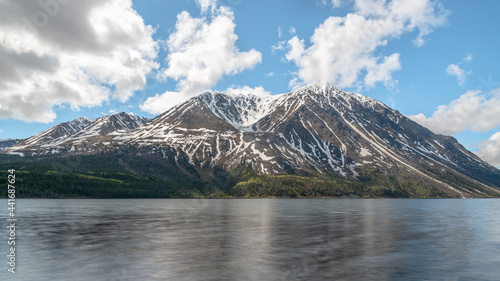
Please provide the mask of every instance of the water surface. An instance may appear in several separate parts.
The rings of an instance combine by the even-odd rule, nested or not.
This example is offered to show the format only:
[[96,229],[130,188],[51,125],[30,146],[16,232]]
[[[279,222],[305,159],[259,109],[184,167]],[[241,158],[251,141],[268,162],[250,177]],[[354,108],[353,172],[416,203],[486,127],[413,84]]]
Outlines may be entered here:
[[[500,199],[436,200],[371,199],[363,200],[341,199],[303,199],[299,200],[255,199],[224,199],[216,200],[182,199],[149,200],[139,199],[123,200],[60,200],[26,199],[17,201],[17,274],[8,274],[6,262],[8,232],[4,226],[0,231],[1,255],[0,280],[250,280],[500,280]],[[1,219],[6,226],[6,200],[2,200],[5,209]]]

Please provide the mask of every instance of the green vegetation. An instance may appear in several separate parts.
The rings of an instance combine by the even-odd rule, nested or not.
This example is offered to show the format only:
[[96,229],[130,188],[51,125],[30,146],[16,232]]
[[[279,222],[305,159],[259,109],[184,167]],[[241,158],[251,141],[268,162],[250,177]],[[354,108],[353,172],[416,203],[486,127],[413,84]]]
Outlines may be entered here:
[[[221,186],[216,186],[214,181],[229,184],[224,178],[225,174],[217,170],[211,172],[211,180],[206,180],[180,155],[177,162],[174,156],[176,152],[170,148],[160,147],[139,148],[131,146],[114,149],[93,155],[28,157],[15,157],[8,155],[0,155],[0,173],[5,175],[5,182],[7,181],[7,169],[16,169],[16,197],[25,198],[162,198],[201,197],[220,194]],[[0,197],[6,198],[6,189],[1,189]]]
[[308,176],[286,175],[275,175],[273,176],[262,176],[254,177],[246,181],[242,181],[235,185],[232,192],[234,196],[249,197],[270,197],[268,196],[279,197],[301,198],[310,197],[338,197],[355,194],[354,189],[344,182],[339,180]]
[[[252,169],[243,166],[228,173],[220,168],[203,165],[196,167],[190,164],[187,156],[169,147],[143,147],[127,146],[100,152],[92,155],[21,157],[0,154],[0,173],[4,175],[7,182],[7,169],[16,169],[16,194],[18,198],[175,198],[198,197],[213,198],[236,197],[274,197],[297,198],[344,197],[377,198],[381,197],[404,198],[439,198],[457,196],[435,182],[409,172],[397,171],[397,176],[385,174],[376,170],[361,169],[357,180],[347,180],[338,176],[321,174],[283,175],[264,176],[255,174]],[[433,175],[445,179],[451,184],[465,185],[470,184],[455,174],[448,174]],[[6,198],[6,187],[0,191],[0,197]],[[474,188],[483,191],[484,187],[478,184]]]
[[319,175],[309,176],[287,175],[263,176],[256,176],[248,180],[239,182],[233,187],[232,195],[243,197],[279,197],[302,198],[337,197],[386,198],[440,198],[453,196],[440,190],[436,185],[429,182],[421,181],[410,176],[406,177],[397,177],[381,173],[377,171],[360,170],[359,180],[347,180],[339,177]]

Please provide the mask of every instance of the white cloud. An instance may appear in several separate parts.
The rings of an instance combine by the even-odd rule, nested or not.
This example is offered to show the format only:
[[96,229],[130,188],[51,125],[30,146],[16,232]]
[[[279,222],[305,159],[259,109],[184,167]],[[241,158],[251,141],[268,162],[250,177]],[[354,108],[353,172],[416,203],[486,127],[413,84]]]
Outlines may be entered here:
[[[445,23],[448,12],[438,4],[429,0],[354,0],[354,6],[355,12],[343,17],[330,17],[316,28],[310,40],[311,44],[308,48],[302,39],[295,37],[288,41],[289,52],[285,55],[287,59],[294,62],[299,68],[297,73],[289,85],[297,87],[307,83],[318,81],[327,81],[341,88],[363,86],[372,87],[378,82],[382,82],[388,85],[393,85],[392,73],[400,68],[399,54],[395,53],[385,56],[380,54],[379,48],[387,45],[390,39],[397,38],[406,33],[418,30],[418,35],[416,41],[417,46],[421,46],[424,42],[424,37],[435,28]],[[340,1],[334,1],[333,5],[341,5]]]
[[467,63],[473,60],[473,55],[469,53],[462,58],[462,61],[457,64],[450,64],[446,69],[446,73],[451,76],[456,76],[459,86],[463,86],[465,82],[467,77],[472,71],[467,72],[458,65],[459,64]]
[[331,3],[334,8],[340,7],[342,4],[342,0],[330,0]]
[[57,117],[52,107],[66,104],[73,108],[98,106],[111,98],[124,101],[131,97],[135,91],[142,89],[146,82],[146,76],[157,67],[157,43],[152,39],[153,27],[145,25],[142,17],[133,9],[131,0],[47,1],[24,1],[4,0],[0,12],[0,88],[2,95],[0,103],[0,118],[13,118],[27,121],[50,122]]
[[469,53],[465,55],[462,60],[464,62],[468,62],[472,61],[473,57],[473,54]]
[[294,26],[291,26],[289,29],[289,33],[292,35],[296,34],[296,30]]
[[3,133],[3,131],[4,130],[0,129],[0,133]]
[[479,91],[470,91],[461,96],[457,99],[452,101],[449,105],[440,105],[430,118],[421,113],[416,115],[408,116],[409,118],[436,133],[447,134],[454,134],[469,130],[480,132],[484,132],[495,128],[500,125],[500,88],[493,91],[488,95],[484,95]]
[[176,92],[168,91],[162,94],[157,94],[153,97],[148,98],[139,108],[152,114],[161,113],[177,104],[212,88],[224,75],[234,75],[246,69],[250,69],[261,62],[261,53],[253,49],[247,52],[240,52],[235,44],[238,37],[234,32],[235,26],[233,12],[224,7],[219,7],[214,12],[210,20],[206,17],[194,18],[186,11],[178,13],[175,31],[170,36],[167,42],[169,53],[167,57],[168,67],[161,70],[160,77],[164,79],[173,79],[178,82]]
[[189,99],[190,97],[182,94],[178,92],[172,92],[168,91],[161,94],[156,94],[155,96],[147,98],[145,102],[139,105],[140,109],[147,112],[151,114],[160,114],[180,103],[181,103]]
[[263,99],[265,99],[271,96],[269,91],[267,91],[261,86],[260,86],[253,88],[246,86],[242,87],[235,87],[237,88],[230,87],[226,89],[226,92],[230,94],[236,95],[240,94],[245,95],[254,95]]
[[285,47],[286,41],[279,41],[279,42],[271,46],[271,49],[273,54],[277,51],[284,51],[285,49]]
[[500,132],[493,134],[488,140],[481,142],[482,148],[478,151],[474,153],[477,155],[483,160],[491,164],[496,166],[500,166]]
[[217,0],[196,0],[197,5],[199,6],[202,13],[206,13],[209,11],[213,13],[217,7]]
[[274,72],[270,72],[265,75],[268,77],[273,77],[274,76]]
[[290,51],[285,55],[286,59],[290,61],[294,61],[297,63],[301,63],[301,60],[305,50],[305,46],[303,38],[301,41],[297,36],[295,36],[287,42],[290,47]]
[[446,72],[449,76],[450,75],[456,76],[458,84],[462,87],[464,83],[467,75],[466,72],[457,65],[455,64],[451,64],[446,68]]
[[279,26],[277,30],[278,34],[278,38],[281,38],[282,36],[282,28],[280,27]]
[[341,6],[343,3],[343,1],[341,0],[316,0],[316,3],[323,7],[332,6],[333,8],[337,8]]
[[374,87],[377,82],[383,82],[386,87],[392,86],[394,82],[392,79],[392,72],[402,69],[399,60],[400,56],[398,52],[388,57],[384,57],[384,59],[379,64],[369,65],[367,67],[367,73],[364,79],[365,85],[368,87]]
[[169,53],[167,59],[169,67],[162,71],[162,77],[178,80],[178,91],[190,95],[194,95],[212,87],[225,75],[230,75],[238,73],[246,69],[250,69],[261,62],[261,53],[253,49],[247,52],[240,52],[235,44],[238,37],[234,32],[235,27],[233,13],[228,9],[221,7],[210,23],[206,18],[192,18],[189,13],[184,11],[178,15],[175,32],[171,34],[167,42]]
[[116,114],[117,113],[118,113],[116,110],[112,109],[110,111],[109,109],[109,114],[112,115]]

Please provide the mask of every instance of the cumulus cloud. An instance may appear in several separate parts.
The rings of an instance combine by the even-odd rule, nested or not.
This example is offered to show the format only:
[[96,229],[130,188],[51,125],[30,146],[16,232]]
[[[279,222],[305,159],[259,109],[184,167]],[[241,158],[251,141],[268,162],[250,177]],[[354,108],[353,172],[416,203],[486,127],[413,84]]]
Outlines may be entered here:
[[[423,45],[425,36],[433,31],[433,29],[444,24],[448,13],[442,6],[430,0],[354,0],[354,13],[350,13],[344,17],[329,17],[315,29],[314,33],[310,39],[310,46],[306,46],[304,41],[296,36],[288,41],[288,52],[285,57],[296,64],[298,68],[297,74],[290,83],[290,87],[298,87],[304,84],[320,80],[329,82],[339,87],[357,87],[361,86],[372,87],[379,82],[389,85],[393,85],[392,73],[401,68],[399,54],[395,53],[385,56],[380,54],[380,47],[386,46],[391,39],[397,38],[406,33],[418,30],[418,35],[414,42],[418,47]],[[332,1],[333,6],[341,5],[341,1]]]
[[285,56],[287,60],[292,61],[296,61],[296,63],[300,63],[302,58],[302,56],[305,50],[305,46],[303,38],[301,41],[296,35],[295,37],[294,37],[288,41],[288,45],[290,46],[290,50]]
[[289,33],[292,35],[294,35],[296,32],[296,28],[293,26],[292,25],[289,29]]
[[481,145],[482,146],[480,150],[474,153],[477,155],[483,160],[489,163],[498,167],[500,166],[500,132],[498,132],[494,134],[487,140],[482,142]]
[[461,96],[457,99],[452,101],[449,105],[440,105],[430,118],[421,113],[416,115],[407,116],[411,119],[436,133],[445,134],[454,134],[469,130],[480,132],[484,132],[495,128],[500,125],[500,88],[488,94],[484,94],[480,91],[470,91]]
[[399,53],[395,53],[388,57],[384,57],[382,61],[377,64],[367,65],[367,73],[364,79],[364,82],[367,87],[374,87],[377,82],[383,82],[386,87],[389,87],[393,85],[392,72],[396,71],[401,69],[400,61],[400,57]]
[[68,105],[73,108],[97,106],[110,99],[125,101],[136,91],[144,87],[147,75],[158,66],[156,62],[157,54],[157,43],[152,38],[153,28],[145,24],[142,18],[133,8],[131,0],[47,1],[25,1],[3,0],[0,11],[0,89],[2,96],[0,103],[0,118],[14,118],[27,121],[52,122],[56,117],[53,107],[59,105]]
[[169,91],[149,98],[139,107],[143,110],[153,114],[161,113],[175,105],[214,87],[221,78],[227,75],[234,75],[246,69],[251,69],[261,62],[261,53],[253,49],[246,52],[240,52],[235,43],[238,37],[234,32],[235,26],[233,12],[225,7],[218,7],[210,17],[193,18],[188,12],[184,11],[178,14],[175,31],[169,37],[167,44],[169,53],[167,57],[168,67],[161,70],[160,77],[164,79],[172,79],[177,81],[177,87],[175,92]]
[[210,23],[206,18],[193,18],[186,10],[178,15],[175,32],[170,36],[167,43],[169,52],[167,59],[168,67],[162,71],[162,78],[178,80],[178,90],[184,93],[194,95],[212,87],[225,75],[231,75],[253,67],[261,61],[261,53],[253,49],[247,52],[240,52],[235,44],[238,37],[234,32],[235,26],[233,12],[225,8],[221,7]]
[[467,75],[466,72],[457,65],[455,64],[450,64],[446,69],[446,73],[449,75],[456,76],[458,84],[462,87],[464,83]]

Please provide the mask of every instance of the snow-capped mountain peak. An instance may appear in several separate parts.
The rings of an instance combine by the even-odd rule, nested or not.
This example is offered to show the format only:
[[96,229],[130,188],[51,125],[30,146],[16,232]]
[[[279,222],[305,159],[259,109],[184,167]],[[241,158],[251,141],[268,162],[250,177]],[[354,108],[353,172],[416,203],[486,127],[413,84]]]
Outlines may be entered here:
[[44,150],[56,153],[65,148],[80,144],[92,137],[105,136],[115,136],[129,131],[149,121],[149,119],[132,115],[124,112],[109,116],[107,115],[100,118],[95,118],[81,117],[67,122],[61,123],[51,128],[12,146],[6,149],[8,151],[33,150]]
[[8,148],[9,151],[22,150],[28,149],[32,147],[50,147],[59,144],[67,138],[74,134],[78,132],[95,121],[96,120],[91,118],[85,117],[81,117],[70,121],[61,123],[36,135],[31,137]]
[[[126,144],[144,147],[153,146],[167,146],[174,150],[177,156],[183,155],[194,168],[205,169],[216,166],[229,172],[249,167],[258,175],[291,174],[320,174],[333,175],[350,180],[361,180],[365,171],[373,171],[385,175],[396,175],[409,181],[437,185],[453,196],[485,194],[492,191],[485,185],[500,186],[498,170],[475,156],[452,138],[435,134],[378,101],[360,94],[346,92],[327,84],[316,83],[283,94],[266,97],[249,94],[236,94],[217,92],[207,92],[178,105],[149,121],[123,113],[102,117],[69,136],[55,138],[50,142],[34,142],[44,136],[51,136],[50,130],[33,137],[30,143],[25,141],[11,147],[12,151],[42,151],[60,149],[72,153],[89,153]],[[458,181],[451,183],[441,180],[450,174]]]
[[267,98],[255,95],[247,94],[229,94],[221,92],[207,92],[195,98],[204,104],[207,108],[217,116],[239,129],[249,130],[251,126],[267,114],[270,109],[268,105],[272,99],[272,95]]

